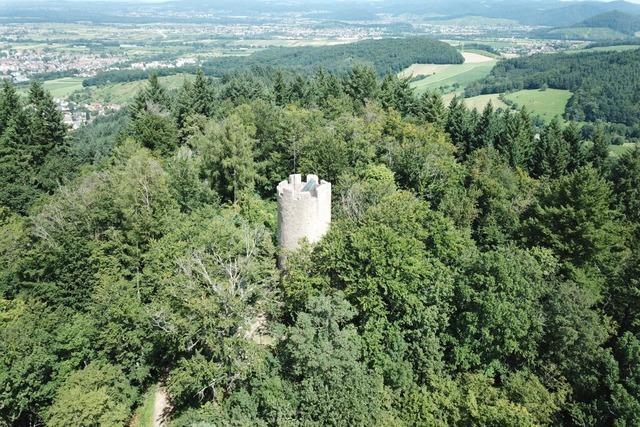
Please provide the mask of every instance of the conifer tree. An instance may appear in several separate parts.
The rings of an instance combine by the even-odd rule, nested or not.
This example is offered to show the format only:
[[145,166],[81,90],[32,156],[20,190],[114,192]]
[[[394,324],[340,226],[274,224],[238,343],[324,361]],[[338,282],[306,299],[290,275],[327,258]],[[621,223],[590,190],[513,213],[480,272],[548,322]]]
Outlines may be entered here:
[[494,146],[498,131],[497,120],[495,111],[491,102],[489,102],[485,107],[476,125],[472,145],[470,148],[471,151],[482,148]]
[[31,117],[31,161],[36,168],[43,165],[48,154],[56,147],[62,147],[66,134],[66,126],[63,122],[62,114],[54,102],[50,94],[46,91],[40,82],[35,81],[31,84],[28,98]]
[[533,177],[539,177],[546,176],[554,178],[564,175],[567,171],[569,160],[569,150],[566,142],[563,137],[561,126],[558,120],[554,119],[544,130],[534,147],[532,159],[531,170]]
[[426,122],[442,126],[444,125],[445,119],[447,112],[441,95],[437,92],[425,92],[420,98],[418,104],[418,116],[426,121]]
[[585,154],[583,146],[583,142],[578,125],[574,122],[570,122],[563,132],[563,137],[567,144],[567,147],[569,151],[569,159],[567,167],[569,173],[585,165],[586,163]]
[[282,106],[286,105],[289,101],[288,87],[283,74],[282,70],[277,70],[275,75],[274,88],[274,93],[275,97],[276,105]]
[[595,168],[602,170],[605,166],[607,160],[609,156],[608,143],[606,139],[602,125],[598,124],[595,129],[592,138],[592,143],[593,143],[589,157],[589,159]]
[[308,101],[309,92],[308,83],[303,77],[302,75],[298,74],[294,79],[288,91],[289,96],[291,101],[295,101],[302,105],[306,105]]
[[178,129],[182,129],[185,125],[186,118],[193,112],[193,106],[192,102],[193,96],[193,86],[191,82],[185,79],[180,89],[179,89],[174,107],[174,115]]
[[530,218],[526,222],[525,230],[531,244],[551,248],[561,260],[571,262],[573,266],[584,266],[597,267],[599,271],[607,272],[615,262],[619,262],[619,255],[623,247],[625,236],[624,228],[619,220],[620,214],[612,208],[612,192],[609,182],[602,178],[594,168],[586,166],[571,173],[552,181],[550,185],[542,188],[537,202],[529,211]]
[[627,218],[640,225],[640,147],[636,146],[636,148],[627,152],[620,157],[612,169],[611,176],[616,202]]
[[345,81],[346,91],[358,105],[363,106],[366,100],[375,99],[379,92],[377,77],[374,69],[373,68],[361,65],[355,65],[350,71],[347,76]]
[[23,111],[18,110],[16,115],[11,119],[0,139],[0,205],[5,206],[18,213],[26,213],[35,195],[35,189],[31,182],[32,172],[29,162],[30,158],[29,131],[26,115]]
[[212,112],[213,95],[212,93],[211,82],[209,78],[205,76],[203,70],[199,69],[193,84],[192,91],[192,108],[193,112],[209,117]]
[[380,96],[383,107],[388,108],[392,108],[405,115],[416,113],[417,107],[412,88],[409,85],[409,79],[400,79],[395,75],[390,74],[385,76],[381,85]]
[[514,114],[509,111],[504,111],[500,120],[499,130],[496,139],[496,147],[512,167],[521,167],[526,169],[531,153],[532,148],[531,146],[532,136],[531,123],[527,111],[523,108],[519,113]]
[[472,130],[473,128],[471,115],[461,99],[456,96],[452,100],[450,104],[445,125],[445,130],[450,136],[453,143],[458,149],[458,155],[462,158],[466,158],[470,150],[470,144],[472,136]]
[[0,136],[9,125],[10,119],[14,116],[15,112],[22,108],[19,97],[15,88],[8,80],[3,80],[1,93],[0,96]]
[[157,74],[154,73],[149,76],[148,86],[146,90],[146,96],[149,102],[163,106],[167,106],[169,104],[169,100],[168,96],[164,87],[160,85],[159,80]]
[[137,94],[131,107],[131,117],[134,118],[139,114],[146,111],[150,111],[159,112],[168,109],[170,101],[165,89],[160,85],[157,74],[153,73],[149,75],[146,87]]

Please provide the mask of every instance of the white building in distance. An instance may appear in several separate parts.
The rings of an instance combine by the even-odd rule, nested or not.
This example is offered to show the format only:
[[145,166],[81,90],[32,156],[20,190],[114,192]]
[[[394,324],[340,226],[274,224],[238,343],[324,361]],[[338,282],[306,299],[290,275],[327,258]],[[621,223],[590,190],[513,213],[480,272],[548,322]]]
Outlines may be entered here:
[[331,221],[331,183],[319,179],[317,175],[306,175],[306,181],[302,181],[302,176],[298,174],[292,174],[287,181],[281,181],[277,187],[278,211],[278,243],[283,252],[295,251],[300,245],[301,241],[305,239],[310,243],[316,243],[326,234],[329,229]]

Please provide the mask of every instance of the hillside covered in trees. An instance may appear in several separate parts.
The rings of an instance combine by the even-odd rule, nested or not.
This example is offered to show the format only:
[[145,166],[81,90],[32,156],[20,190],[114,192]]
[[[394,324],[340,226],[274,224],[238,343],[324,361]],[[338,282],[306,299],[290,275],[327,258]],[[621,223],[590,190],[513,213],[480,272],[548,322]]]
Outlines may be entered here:
[[573,95],[568,104],[565,115],[567,119],[579,121],[594,121],[601,120],[614,123],[620,123],[637,129],[640,122],[640,58],[640,48],[631,51],[570,54],[537,55],[500,61],[487,78],[466,87],[466,96],[514,91],[525,89],[539,89],[547,86],[551,88],[571,90]]
[[636,33],[640,31],[640,15],[634,15],[617,11],[617,10],[603,13],[587,19],[576,25],[576,27],[585,27],[608,28],[634,37]]
[[536,37],[553,39],[576,40],[635,42],[639,40],[636,36],[636,33],[640,32],[640,14],[625,13],[618,10],[612,10],[592,16],[584,20],[569,26],[547,28],[535,31],[534,33]]
[[[4,82],[0,103],[0,426],[126,426],[146,389],[159,382],[165,384],[171,404],[170,426],[472,426],[632,426],[640,424],[640,214],[640,149],[616,159],[608,157],[606,136],[599,127],[585,140],[575,123],[539,125],[524,111],[469,110],[456,98],[447,108],[437,94],[413,95],[407,82],[389,74],[380,80],[373,68],[358,66],[339,74],[318,70],[313,75],[283,72],[267,76],[236,72],[213,82],[202,73],[176,93],[168,93],[153,75],[125,114],[107,117],[73,134],[67,133],[49,95],[35,82],[25,98]],[[293,172],[313,172],[334,183],[333,227],[322,241],[289,257],[284,270],[277,269],[275,185]]]
[[[284,67],[300,71],[312,72],[319,67],[332,72],[345,72],[356,64],[372,66],[380,76],[386,73],[396,73],[415,63],[452,64],[462,64],[464,59],[457,49],[446,43],[426,37],[409,37],[407,38],[389,38],[373,40],[364,40],[353,43],[323,46],[285,47],[274,47],[259,51],[247,56],[230,56],[213,58],[203,63],[201,69],[209,76],[220,77],[229,72],[247,70],[255,67],[262,68],[271,68]],[[147,72],[143,71],[127,70],[105,72],[84,81],[85,86],[140,80],[146,78]],[[166,69],[163,73],[195,72],[194,67],[183,67],[179,69]]]

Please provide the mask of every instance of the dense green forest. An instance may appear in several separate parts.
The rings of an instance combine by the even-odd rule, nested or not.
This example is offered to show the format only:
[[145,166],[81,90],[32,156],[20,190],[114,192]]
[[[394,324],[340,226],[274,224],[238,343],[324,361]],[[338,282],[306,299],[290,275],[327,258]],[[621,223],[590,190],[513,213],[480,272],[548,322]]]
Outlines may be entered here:
[[[380,80],[374,68],[359,66],[339,74],[318,70],[313,75],[279,72],[266,76],[238,72],[212,82],[202,73],[176,93],[168,93],[153,75],[125,114],[105,118],[77,132],[67,134],[49,96],[37,82],[23,98],[5,82],[0,103],[0,426],[126,426],[145,389],[159,382],[165,383],[171,402],[170,426],[472,426],[637,426],[640,422],[640,275],[639,227],[640,149],[615,159],[608,157],[606,136],[599,127],[586,142],[575,124],[539,124],[525,111],[468,110],[458,98],[445,107],[439,94],[414,95],[407,81],[389,75]],[[277,268],[275,185],[293,172],[316,173],[334,184],[333,227],[322,241],[289,257],[283,271]]]
[[634,42],[639,41],[635,34],[640,31],[640,15],[623,12],[619,10],[612,10],[592,16],[580,22],[568,26],[545,28],[534,31],[533,35],[536,37],[552,39],[573,40],[588,40],[607,41]]
[[608,28],[628,35],[632,37],[638,32],[640,31],[640,16],[621,12],[616,10],[600,14],[587,19],[579,24],[575,27],[587,27]]
[[609,122],[622,124],[638,129],[640,122],[640,49],[630,51],[569,54],[537,55],[506,60],[497,64],[488,77],[467,87],[466,96],[549,87],[570,90],[574,93],[567,106],[566,119],[581,121],[592,121],[603,120]]
[[[353,43],[325,46],[285,47],[274,47],[258,51],[248,56],[230,56],[213,58],[204,62],[201,67],[207,75],[219,77],[230,72],[258,67],[262,68],[285,67],[301,71],[312,72],[318,67],[333,72],[343,72],[358,64],[371,65],[379,75],[398,72],[415,63],[460,64],[464,62],[462,55],[449,44],[425,37],[409,37],[407,38],[389,38],[374,40],[364,40]],[[125,70],[101,73],[84,81],[84,86],[89,86],[146,79],[147,72],[139,70]],[[178,69],[158,70],[157,74],[164,75],[174,74],[178,72],[195,72],[195,67],[182,67]]]

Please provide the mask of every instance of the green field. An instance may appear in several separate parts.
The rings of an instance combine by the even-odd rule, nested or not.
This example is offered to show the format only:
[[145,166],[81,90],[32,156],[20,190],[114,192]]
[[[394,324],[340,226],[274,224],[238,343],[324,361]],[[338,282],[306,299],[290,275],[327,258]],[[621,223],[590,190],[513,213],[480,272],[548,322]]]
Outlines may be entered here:
[[626,143],[622,145],[610,145],[609,148],[610,156],[614,157],[618,157],[625,153],[626,152],[634,148],[637,145],[634,143]]
[[[54,98],[67,98],[73,95],[78,95],[83,102],[95,102],[125,104],[133,98],[140,88],[146,84],[146,80],[124,83],[113,84],[97,87],[84,88],[82,84],[84,78],[74,77],[69,77],[45,81],[43,84],[46,90],[48,90]],[[183,83],[185,79],[193,79],[195,75],[185,74],[178,74],[172,76],[160,77],[159,81],[166,89],[171,90],[179,88]],[[19,87],[19,93],[25,96],[28,92],[28,85],[24,85]]]
[[464,52],[474,53],[485,56],[497,59],[501,59],[501,55],[495,53],[480,49],[474,49],[464,48]]
[[[509,100],[515,103],[515,108],[526,107],[530,114],[541,116],[544,120],[549,121],[555,117],[559,116],[561,118],[565,111],[567,102],[571,95],[571,91],[548,89],[544,91],[536,90],[524,90],[503,95]],[[463,99],[465,104],[470,109],[476,109],[481,112],[490,101],[495,109],[499,108],[506,109],[512,108],[499,99],[500,94],[487,94]],[[455,95],[463,96],[463,92],[459,91],[446,94],[443,96],[443,100],[447,106]]]
[[[75,77],[65,77],[67,78],[62,78],[46,81],[43,84],[46,90],[48,90],[54,98],[65,98],[75,91],[82,89],[82,84],[83,78]],[[24,95],[28,92],[28,85],[19,86],[19,92]]]
[[65,98],[73,92],[82,88],[82,84],[83,78],[75,77],[69,77],[67,78],[62,78],[48,81],[44,82],[44,87],[51,93],[54,98]]
[[411,83],[411,86],[415,89],[418,94],[431,90],[439,90],[444,93],[454,91],[461,88],[468,84],[487,76],[493,68],[497,61],[490,61],[479,63],[467,63],[447,66],[437,73]]
[[565,111],[567,103],[572,95],[570,91],[566,90],[548,89],[546,90],[522,90],[517,92],[505,94],[505,98],[513,102],[519,107],[525,106],[531,114],[539,115],[544,119],[549,121],[555,117],[562,117]]
[[476,109],[481,112],[486,106],[490,101],[495,109],[499,108],[506,109],[510,108],[503,101],[499,99],[500,94],[488,94],[463,99],[465,104],[469,109]]
[[[83,96],[87,97],[87,101],[107,103],[127,104],[147,82],[144,80],[132,82],[113,84],[103,86],[86,88],[84,90]],[[172,76],[160,77],[159,82],[168,90],[178,89],[183,83],[185,79],[193,79],[195,76],[188,74],[177,74]]]

